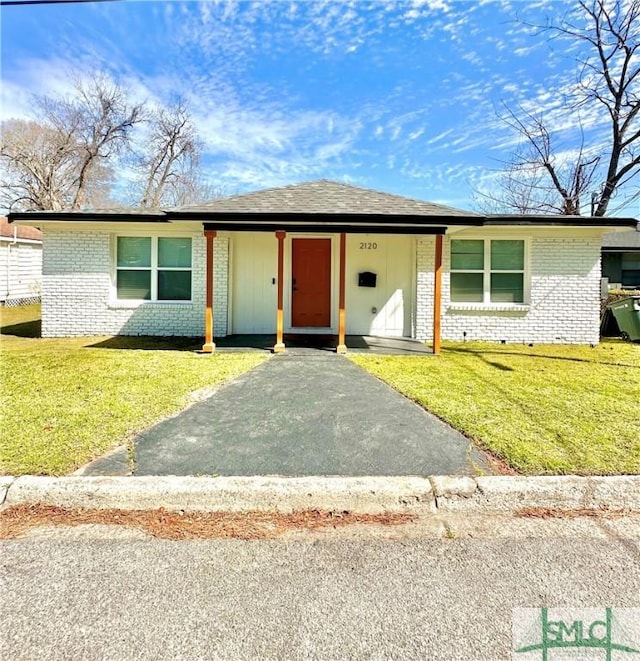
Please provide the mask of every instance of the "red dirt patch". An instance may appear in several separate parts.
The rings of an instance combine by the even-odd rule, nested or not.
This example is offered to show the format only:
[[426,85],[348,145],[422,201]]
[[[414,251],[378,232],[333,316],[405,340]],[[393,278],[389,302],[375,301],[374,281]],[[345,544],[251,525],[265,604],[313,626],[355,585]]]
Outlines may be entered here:
[[38,504],[34,505],[16,505],[0,511],[0,539],[15,539],[31,527],[60,525],[71,526],[90,524],[117,525],[142,530],[158,538],[174,540],[222,538],[255,539],[273,539],[293,529],[310,530],[341,527],[356,524],[382,525],[387,526],[409,523],[417,520],[414,515],[397,513],[381,514],[356,514],[348,512],[337,513],[313,510],[302,511],[289,514],[254,511],[244,513],[216,512],[179,512],[163,510],[71,509]]

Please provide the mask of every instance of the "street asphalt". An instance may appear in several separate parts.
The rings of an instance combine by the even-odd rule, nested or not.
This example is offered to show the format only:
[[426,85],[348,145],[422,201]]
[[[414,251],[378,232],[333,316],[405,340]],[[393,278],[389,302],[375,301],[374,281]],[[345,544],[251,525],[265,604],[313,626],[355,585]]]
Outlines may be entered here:
[[[640,552],[637,537],[624,537],[617,533],[581,537],[477,536],[461,539],[345,539],[328,534],[325,539],[260,541],[220,540],[181,542],[114,538],[82,539],[28,539],[0,543],[0,658],[13,660],[204,660],[327,660],[374,659],[491,661],[540,659],[542,655],[513,653],[512,627],[518,608],[565,607],[559,612],[572,624],[569,608],[595,608],[590,617],[602,620],[605,606],[613,606],[614,618],[627,608],[640,608]],[[626,630],[629,643],[640,643],[637,617],[635,630]],[[604,650],[598,650],[581,659],[605,659]],[[559,658],[552,649],[548,660]]]
[[[144,432],[134,439],[136,475],[268,475],[297,476],[320,475],[367,476],[386,475],[452,475],[490,473],[484,459],[465,437],[343,357],[318,351],[307,354],[276,355],[258,367],[226,385],[209,398]],[[85,475],[105,473],[99,463],[92,469],[85,471]],[[426,370],[431,359],[424,357]]]

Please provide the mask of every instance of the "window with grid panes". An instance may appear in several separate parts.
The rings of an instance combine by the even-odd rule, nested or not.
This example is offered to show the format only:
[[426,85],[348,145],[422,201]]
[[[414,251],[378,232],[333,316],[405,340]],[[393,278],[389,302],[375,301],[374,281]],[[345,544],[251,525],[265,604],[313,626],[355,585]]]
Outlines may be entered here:
[[146,237],[118,236],[116,242],[116,280],[117,298],[123,300],[187,301],[192,299],[192,240],[187,237]]
[[451,239],[450,298],[451,302],[472,303],[523,303],[525,291],[525,241],[514,239]]

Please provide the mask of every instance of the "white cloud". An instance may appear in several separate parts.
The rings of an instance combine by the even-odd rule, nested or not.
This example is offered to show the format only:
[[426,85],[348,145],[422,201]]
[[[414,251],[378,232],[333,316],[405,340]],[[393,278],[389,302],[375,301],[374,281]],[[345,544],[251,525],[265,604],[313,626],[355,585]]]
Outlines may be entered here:
[[519,57],[523,57],[528,55],[532,52],[536,50],[537,46],[535,45],[530,45],[532,46],[520,47],[513,49],[513,54]]
[[440,133],[427,141],[427,144],[430,145],[437,144],[435,143],[439,142],[449,135],[453,133],[454,129],[450,128]]
[[33,110],[33,104],[31,92],[20,85],[7,81],[0,86],[0,122],[9,119],[32,118]]

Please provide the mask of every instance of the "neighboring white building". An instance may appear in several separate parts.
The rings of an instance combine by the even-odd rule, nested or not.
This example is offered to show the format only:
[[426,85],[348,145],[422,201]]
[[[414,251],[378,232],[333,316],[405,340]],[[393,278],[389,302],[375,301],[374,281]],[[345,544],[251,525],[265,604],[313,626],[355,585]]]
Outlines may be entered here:
[[603,232],[632,227],[634,220],[552,216],[486,216],[328,181],[316,181],[219,199],[207,204],[171,210],[146,211],[14,213],[10,218],[20,224],[38,225],[44,230],[43,336],[100,335],[205,336],[204,350],[214,350],[213,338],[234,334],[274,334],[274,348],[281,351],[286,333],[336,335],[339,349],[344,350],[345,335],[372,335],[415,338],[439,344],[440,338],[535,343],[597,343],[599,339],[600,283],[600,246]]
[[640,289],[640,223],[635,230],[604,234],[602,243],[602,273],[610,289]]
[[42,265],[42,234],[38,229],[30,227],[21,227],[9,224],[6,218],[0,216],[0,303],[10,306],[39,302],[41,297]]

